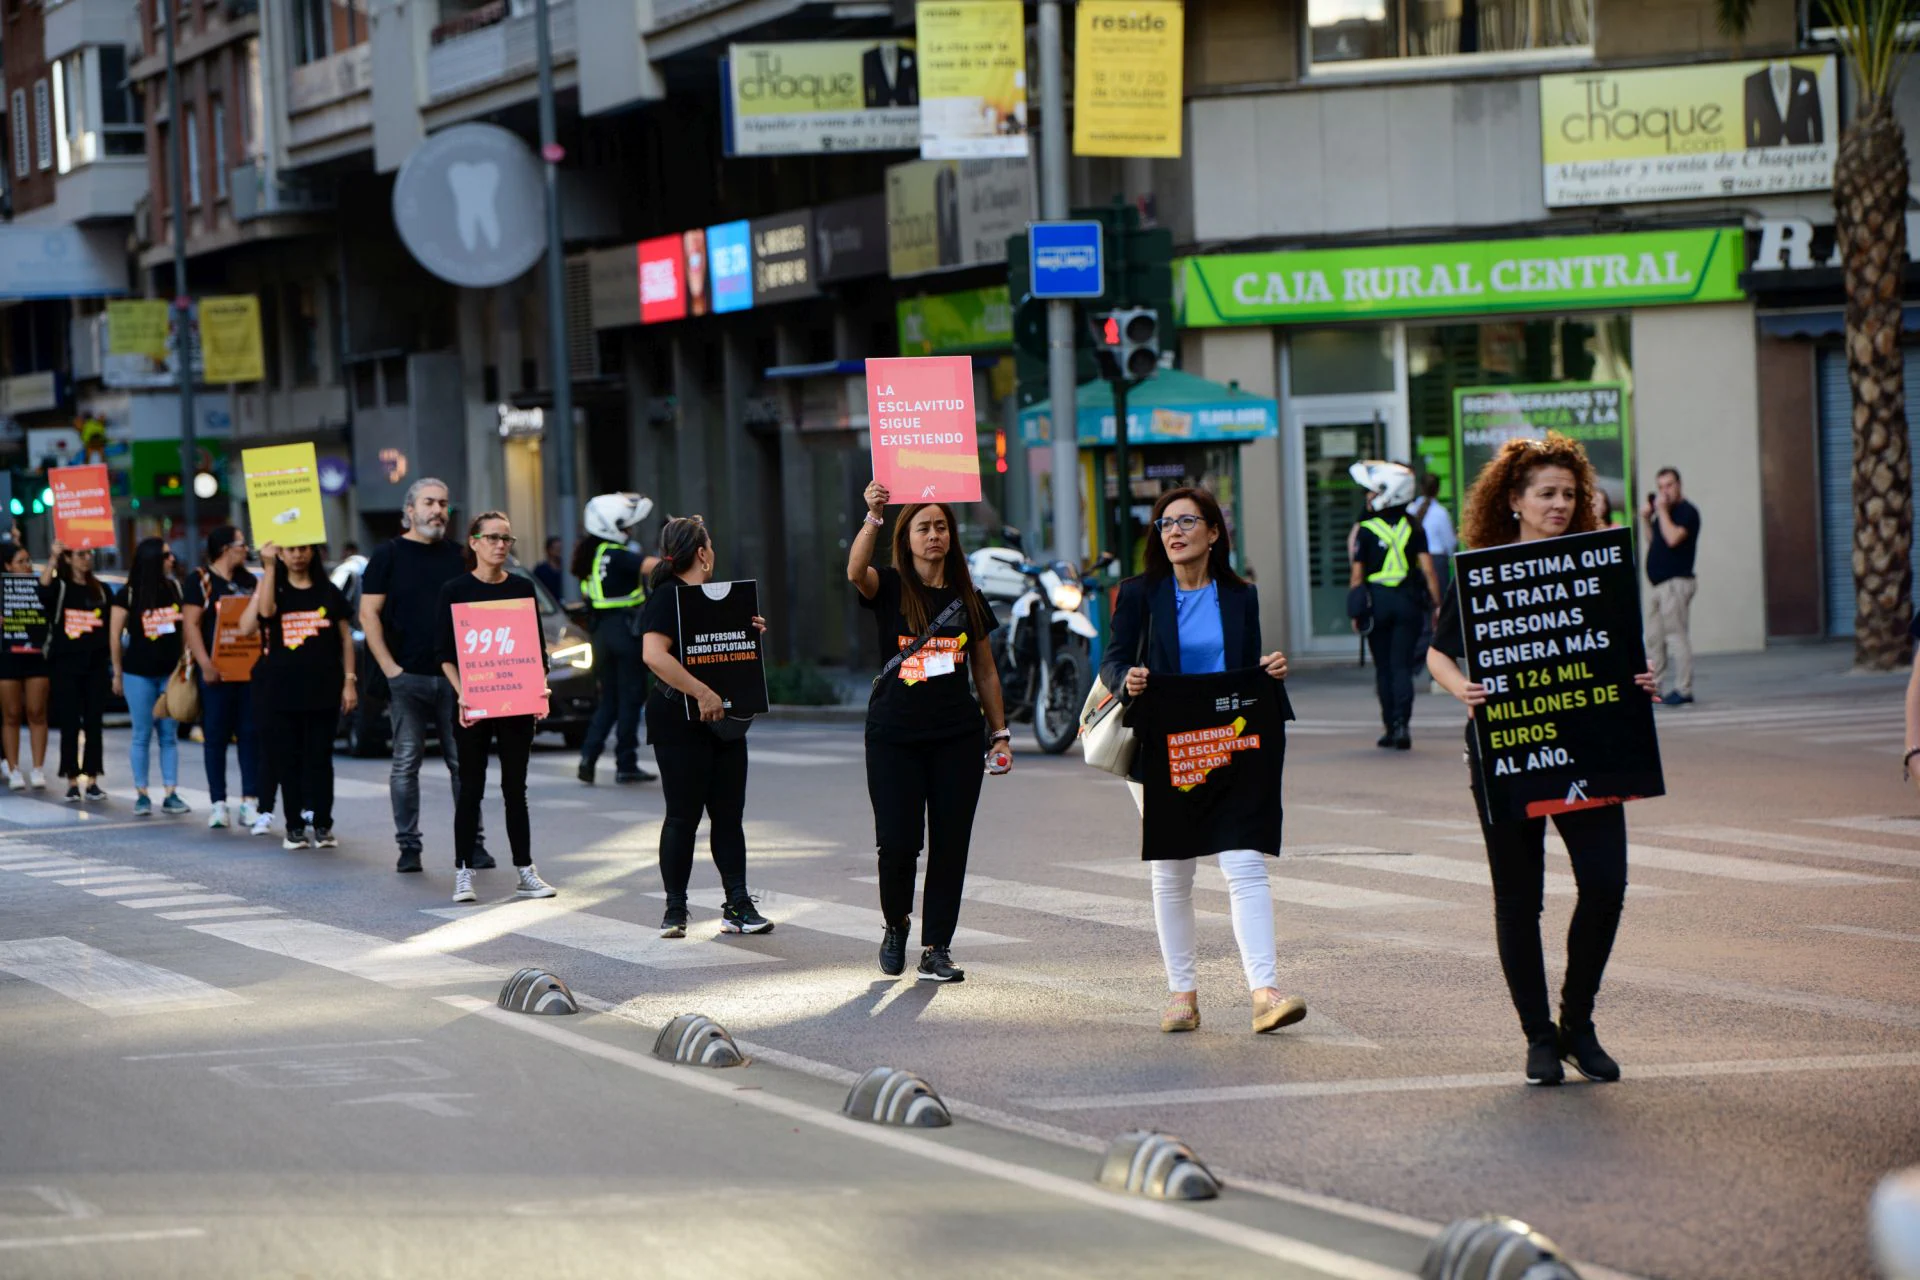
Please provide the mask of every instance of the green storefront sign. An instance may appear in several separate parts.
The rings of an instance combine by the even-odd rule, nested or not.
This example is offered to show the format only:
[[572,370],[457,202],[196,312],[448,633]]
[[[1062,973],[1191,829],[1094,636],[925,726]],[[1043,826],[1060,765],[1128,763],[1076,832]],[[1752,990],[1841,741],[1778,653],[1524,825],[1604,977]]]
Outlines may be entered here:
[[897,303],[897,319],[900,354],[904,356],[987,353],[1009,350],[1014,339],[1008,287],[1002,285],[982,289],[904,299]]
[[1458,479],[1456,509],[1464,503],[1464,495],[1484,466],[1510,438],[1544,439],[1549,430],[1567,436],[1583,445],[1616,524],[1627,524],[1631,509],[1631,440],[1629,395],[1619,383],[1560,383],[1554,384],[1457,388],[1455,392],[1453,473]]
[[1193,257],[1180,262],[1182,323],[1193,328],[1628,307],[1736,301],[1745,297],[1737,281],[1744,262],[1743,233],[1734,228],[1296,251]]

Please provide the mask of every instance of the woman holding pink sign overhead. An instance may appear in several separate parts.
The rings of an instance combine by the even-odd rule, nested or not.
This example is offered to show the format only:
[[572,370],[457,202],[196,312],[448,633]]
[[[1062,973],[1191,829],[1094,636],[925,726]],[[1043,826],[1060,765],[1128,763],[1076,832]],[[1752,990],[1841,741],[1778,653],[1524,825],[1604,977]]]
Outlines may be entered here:
[[[470,859],[476,848],[490,751],[498,751],[508,837],[519,878],[517,897],[552,898],[558,892],[540,878],[532,861],[527,779],[532,747],[541,713],[537,710],[521,714],[487,714],[461,668],[461,655],[483,652],[510,653],[515,646],[537,647],[542,671],[548,668],[548,656],[534,607],[535,591],[532,578],[506,569],[516,541],[507,516],[493,510],[479,515],[470,523],[468,539],[469,573],[451,579],[441,588],[436,656],[458,695],[459,713],[454,733],[461,763],[454,827],[456,865],[454,903],[477,902]],[[520,629],[504,618],[491,627],[455,626],[456,607],[525,599],[530,625]]]

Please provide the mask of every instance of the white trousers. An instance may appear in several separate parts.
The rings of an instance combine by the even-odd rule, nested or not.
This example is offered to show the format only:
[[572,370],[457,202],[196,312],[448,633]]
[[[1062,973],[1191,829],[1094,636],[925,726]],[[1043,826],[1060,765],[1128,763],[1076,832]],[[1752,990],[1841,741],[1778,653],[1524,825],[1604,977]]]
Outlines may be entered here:
[[[1254,850],[1231,850],[1217,855],[1228,884],[1233,928],[1250,990],[1277,987],[1275,919],[1269,887],[1266,855]],[[1151,861],[1153,903],[1157,932],[1171,992],[1187,992],[1197,990],[1195,913],[1192,892],[1197,859]],[[1143,808],[1144,792],[1139,783],[1127,782],[1136,805]]]

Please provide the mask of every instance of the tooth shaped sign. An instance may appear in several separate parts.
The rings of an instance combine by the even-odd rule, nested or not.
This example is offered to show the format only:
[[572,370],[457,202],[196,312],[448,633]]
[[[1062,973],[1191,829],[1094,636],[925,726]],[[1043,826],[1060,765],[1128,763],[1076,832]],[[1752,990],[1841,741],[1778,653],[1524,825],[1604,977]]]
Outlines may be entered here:
[[432,135],[409,156],[394,184],[393,216],[400,238],[419,262],[439,278],[464,287],[492,287],[515,280],[533,266],[545,252],[544,171],[536,153],[517,135],[494,124],[461,124]]

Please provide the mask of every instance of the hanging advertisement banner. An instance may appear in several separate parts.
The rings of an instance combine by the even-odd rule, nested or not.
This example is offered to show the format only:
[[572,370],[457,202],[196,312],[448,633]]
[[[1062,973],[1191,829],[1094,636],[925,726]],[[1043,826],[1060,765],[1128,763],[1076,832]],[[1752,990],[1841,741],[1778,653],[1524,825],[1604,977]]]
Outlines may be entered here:
[[1028,156],[1025,12],[1019,0],[924,0],[916,5],[916,41],[920,62],[920,151],[924,159]]
[[1033,211],[1031,166],[1025,160],[937,161],[922,160],[887,168],[888,273],[895,279],[964,267],[1005,262],[1007,237],[1023,233]]
[[109,300],[106,305],[108,331],[107,354],[111,356],[142,356],[157,364],[166,361],[170,337],[169,302],[157,299]]
[[637,247],[640,323],[647,324],[684,319],[688,313],[685,280],[684,245],[678,234],[641,241]]
[[878,358],[866,360],[870,440],[874,478],[889,489],[894,504],[922,501],[979,502],[982,493],[975,416],[972,359],[966,356],[917,358]]
[[1080,0],[1076,12],[1073,154],[1086,156],[1176,158],[1182,153],[1183,5],[1177,0]]
[[264,380],[264,357],[259,300],[253,295],[201,298],[197,305],[203,357],[203,378],[210,384],[253,382]]
[[975,290],[902,299],[896,305],[899,348],[904,355],[925,356],[1008,350],[1013,346],[1012,313],[1007,285],[999,285]]
[[733,156],[769,156],[915,149],[920,142],[918,62],[912,41],[882,40],[730,45],[726,62]]
[[1841,124],[1834,57],[1811,57],[1543,76],[1539,79],[1544,193],[1548,207],[1714,198],[1720,199],[1827,190],[1831,187]]
[[1627,523],[1631,513],[1631,439],[1629,401],[1625,386],[1615,383],[1565,383],[1499,387],[1456,388],[1454,402],[1454,475],[1460,478],[1457,491],[1462,498],[1482,469],[1508,440],[1519,438],[1541,440],[1552,430],[1578,441],[1586,451],[1616,523]]
[[248,509],[255,547],[272,542],[284,547],[309,545],[325,547],[327,540],[323,502],[318,475],[316,450],[312,442],[242,450]]
[[753,297],[757,306],[815,297],[819,292],[814,276],[812,210],[804,209],[754,220],[749,223]]
[[885,274],[888,268],[887,251],[888,244],[886,199],[883,194],[872,194],[815,207],[815,242],[821,283]]
[[53,497],[54,537],[70,549],[105,548],[116,544],[108,468],[102,464],[51,468],[47,474]]
[[750,309],[755,304],[750,253],[750,234],[748,221],[740,220],[710,227],[706,231],[706,251],[710,264],[713,313],[722,314]]

